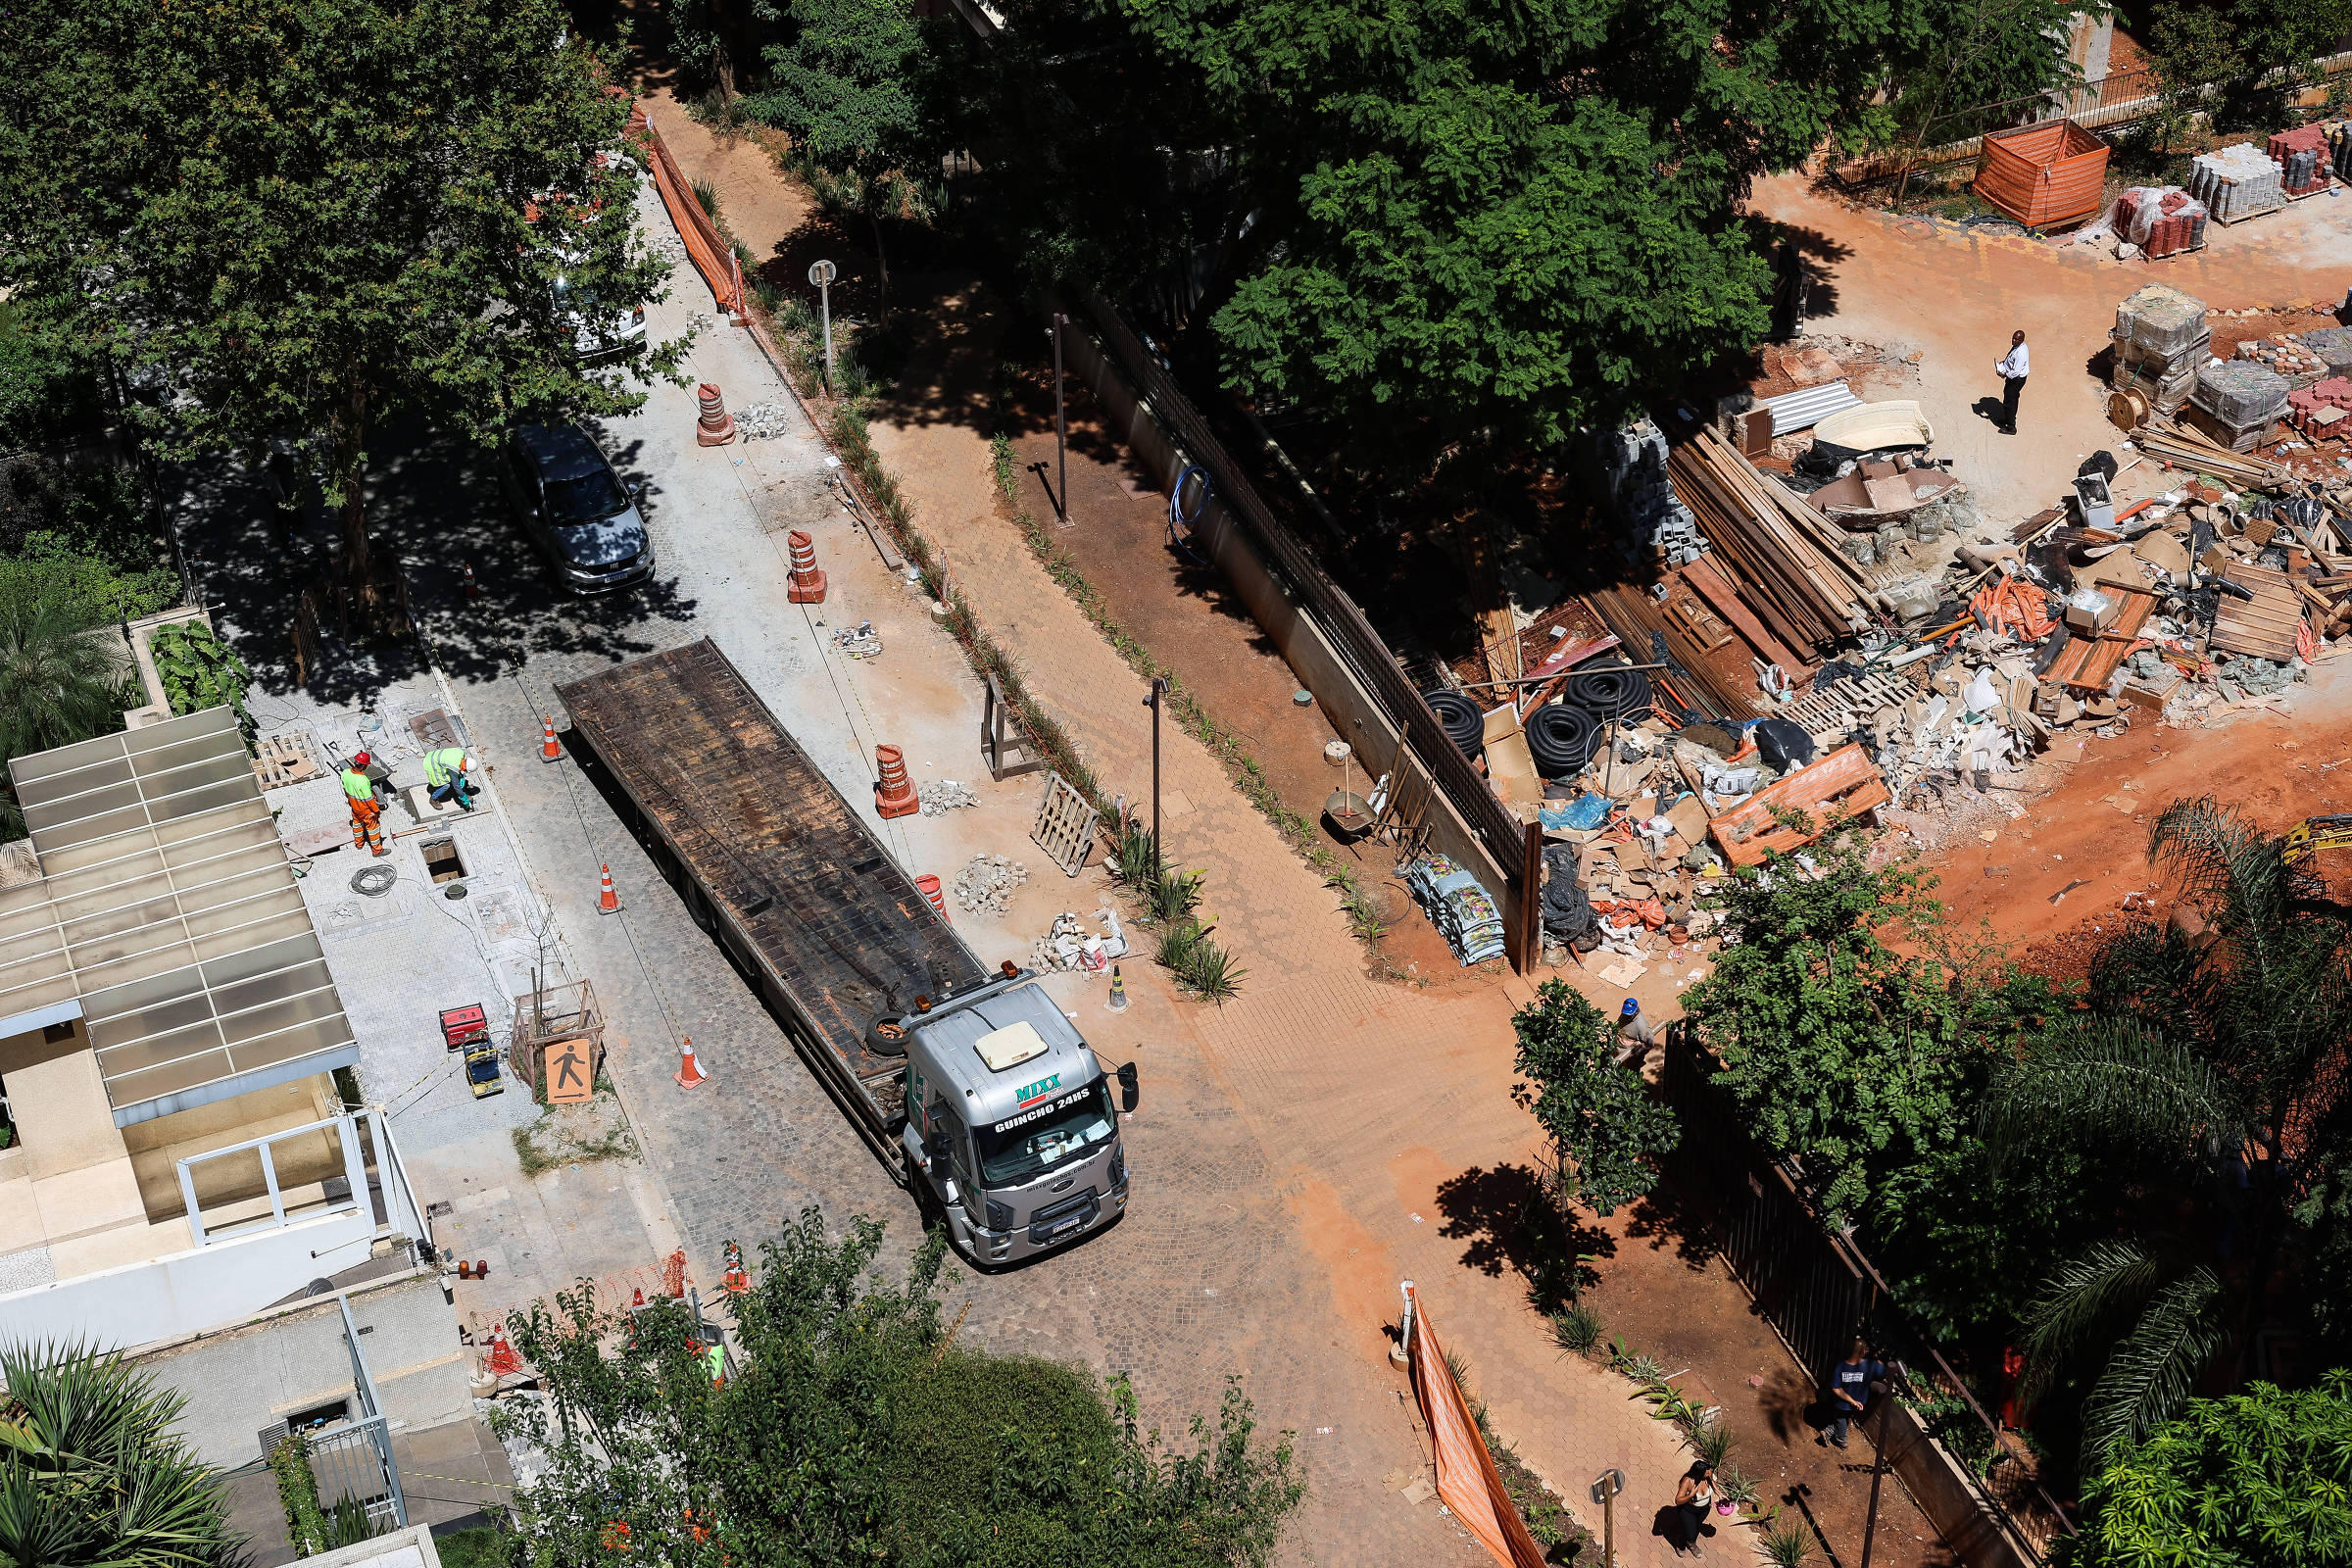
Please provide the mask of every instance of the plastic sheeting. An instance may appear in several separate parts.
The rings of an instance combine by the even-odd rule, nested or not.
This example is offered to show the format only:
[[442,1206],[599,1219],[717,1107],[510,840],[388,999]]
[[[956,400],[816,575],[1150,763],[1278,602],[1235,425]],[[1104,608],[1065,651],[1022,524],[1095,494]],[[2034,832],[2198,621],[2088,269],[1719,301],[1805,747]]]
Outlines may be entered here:
[[1546,1559],[1508,1496],[1430,1323],[1427,1308],[1408,1282],[1404,1292],[1411,1306],[1411,1333],[1407,1345],[1412,1384],[1434,1446],[1438,1494],[1457,1521],[1504,1568],[1544,1568]]

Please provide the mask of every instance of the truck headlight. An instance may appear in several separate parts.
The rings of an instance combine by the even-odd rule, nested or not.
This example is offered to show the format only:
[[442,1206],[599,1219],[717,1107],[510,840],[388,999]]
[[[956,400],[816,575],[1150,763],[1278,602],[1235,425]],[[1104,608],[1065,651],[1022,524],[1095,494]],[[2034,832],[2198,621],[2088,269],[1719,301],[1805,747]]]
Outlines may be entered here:
[[1011,1231],[1014,1221],[1010,1206],[993,1200],[985,1200],[985,1215],[987,1228],[996,1232]]

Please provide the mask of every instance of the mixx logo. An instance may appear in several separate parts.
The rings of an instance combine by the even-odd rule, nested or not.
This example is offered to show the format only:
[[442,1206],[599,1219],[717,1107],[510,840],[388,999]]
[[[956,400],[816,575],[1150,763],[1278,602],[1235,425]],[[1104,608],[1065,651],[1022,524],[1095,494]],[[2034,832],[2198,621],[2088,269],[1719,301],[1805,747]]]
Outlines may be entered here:
[[1060,1087],[1061,1075],[1057,1073],[1045,1079],[1021,1088],[1017,1093],[1016,1108],[1024,1108],[1053,1094]]

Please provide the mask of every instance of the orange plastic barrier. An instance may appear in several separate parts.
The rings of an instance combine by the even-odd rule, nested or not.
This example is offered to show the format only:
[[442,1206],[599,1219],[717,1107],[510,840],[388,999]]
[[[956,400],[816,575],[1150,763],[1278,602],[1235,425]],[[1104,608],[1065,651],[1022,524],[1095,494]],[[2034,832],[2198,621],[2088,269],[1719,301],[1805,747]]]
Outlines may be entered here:
[[645,148],[658,189],[691,260],[712,291],[717,307],[732,314],[744,315],[742,287],[733,253],[696,198],[661,135],[641,106],[632,106],[628,132]]
[[2100,137],[2066,119],[1985,136],[1974,188],[1979,196],[2028,227],[2042,227],[2082,220],[2101,212],[2109,147]]
[[1827,827],[1831,818],[1850,816],[1892,800],[1879,771],[1860,744],[1849,744],[1763,789],[1738,807],[1711,819],[1708,829],[1729,862],[1740,866],[1761,864],[1769,852],[1788,853],[1818,836],[1785,824],[1773,814],[1774,808],[1792,808],[1813,818],[1816,829]]
[[1412,1310],[1412,1335],[1408,1348],[1413,1386],[1436,1450],[1437,1492],[1461,1526],[1474,1536],[1503,1568],[1543,1568],[1545,1559],[1508,1496],[1461,1391],[1452,1376],[1419,1297],[1408,1288]]

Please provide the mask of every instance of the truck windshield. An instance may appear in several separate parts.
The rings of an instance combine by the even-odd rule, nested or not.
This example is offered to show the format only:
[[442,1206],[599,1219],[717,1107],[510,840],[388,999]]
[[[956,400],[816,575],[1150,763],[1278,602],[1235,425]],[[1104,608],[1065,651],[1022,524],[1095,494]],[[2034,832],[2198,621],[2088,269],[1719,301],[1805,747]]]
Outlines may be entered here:
[[1113,1136],[1116,1126],[1106,1079],[1099,1079],[1086,1088],[1015,1117],[975,1128],[981,1158],[983,1186],[994,1188],[1020,1185],[1071,1160],[1084,1157]]

